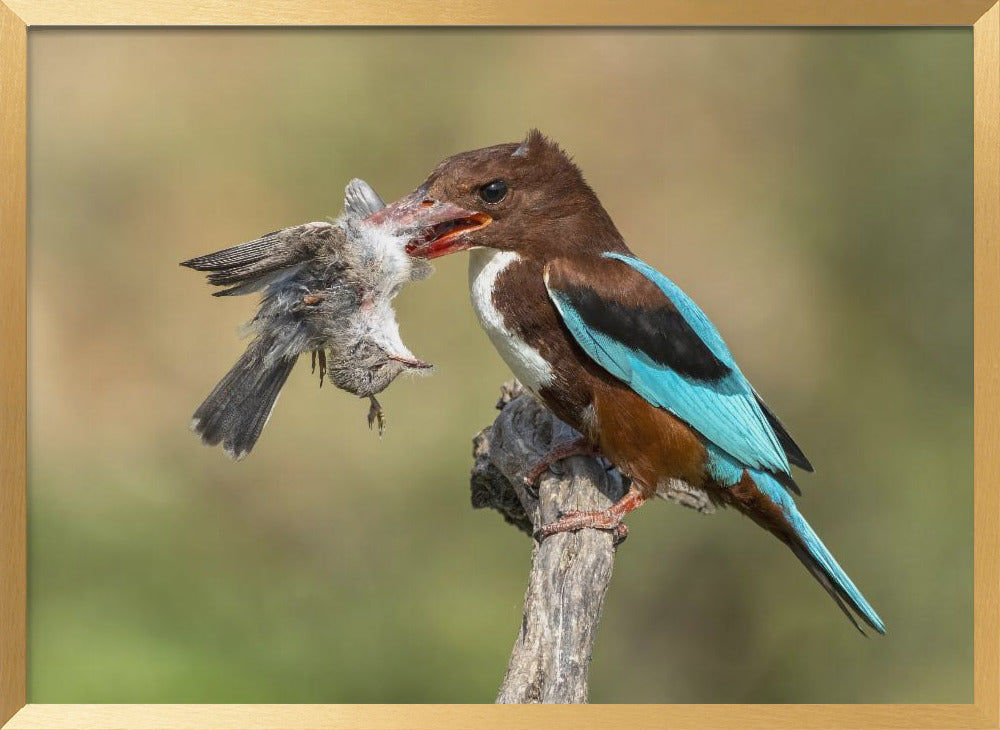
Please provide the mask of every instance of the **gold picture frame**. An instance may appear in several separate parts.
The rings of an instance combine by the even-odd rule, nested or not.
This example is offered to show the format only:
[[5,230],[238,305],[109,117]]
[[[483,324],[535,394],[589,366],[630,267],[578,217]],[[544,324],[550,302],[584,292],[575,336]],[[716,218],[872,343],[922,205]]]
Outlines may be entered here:
[[[0,723],[5,728],[245,728],[588,727],[645,727],[848,728],[1000,728],[1000,453],[1000,418],[996,404],[1000,381],[1000,364],[989,345],[1000,337],[1000,4],[993,0],[770,0],[742,3],[731,0],[624,0],[618,3],[588,0],[550,6],[525,0],[503,2],[430,0],[380,3],[263,0],[251,4],[233,0],[173,1],[163,0],[0,0],[0,536]],[[653,705],[552,707],[409,705],[27,705],[26,378],[27,43],[29,30],[55,26],[127,26],[495,25],[898,26],[972,26],[974,42],[974,233],[975,347],[974,638],[974,703],[947,705]]]

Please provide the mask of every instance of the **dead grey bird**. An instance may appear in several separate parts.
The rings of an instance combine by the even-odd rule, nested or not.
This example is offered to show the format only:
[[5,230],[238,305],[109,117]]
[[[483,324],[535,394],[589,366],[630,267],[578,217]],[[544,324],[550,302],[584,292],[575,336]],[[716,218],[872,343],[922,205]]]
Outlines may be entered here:
[[238,461],[250,452],[269,418],[280,391],[300,354],[311,352],[314,372],[318,362],[320,386],[326,373],[337,387],[370,400],[368,426],[378,423],[380,435],[385,425],[382,409],[375,397],[403,372],[426,371],[432,366],[414,356],[402,342],[391,302],[405,283],[427,277],[432,271],[428,263],[405,254],[406,237],[387,224],[369,222],[364,219],[386,205],[365,181],[354,179],[345,190],[345,213],[333,222],[313,222],[276,231],[252,241],[182,262],[182,266],[207,272],[210,284],[228,287],[213,294],[217,297],[262,292],[258,311],[247,327],[254,336],[246,351],[195,412],[190,427],[208,445],[222,444],[225,453]]

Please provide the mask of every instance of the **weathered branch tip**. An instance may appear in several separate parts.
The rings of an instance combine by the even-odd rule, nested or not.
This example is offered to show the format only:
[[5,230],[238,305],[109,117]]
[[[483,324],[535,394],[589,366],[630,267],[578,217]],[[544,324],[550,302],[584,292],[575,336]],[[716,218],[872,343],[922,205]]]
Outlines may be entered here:
[[[500,703],[581,703],[587,701],[587,676],[604,600],[611,577],[615,552],[612,534],[590,529],[555,535],[533,546],[532,560],[522,622],[496,702]],[[508,522],[529,535],[567,510],[602,510],[621,497],[627,489],[620,474],[596,457],[575,457],[559,463],[539,479],[537,496],[524,484],[523,477],[551,448],[579,436],[513,381],[502,385],[498,418],[474,438],[474,464],[471,475],[472,507],[493,507]]]

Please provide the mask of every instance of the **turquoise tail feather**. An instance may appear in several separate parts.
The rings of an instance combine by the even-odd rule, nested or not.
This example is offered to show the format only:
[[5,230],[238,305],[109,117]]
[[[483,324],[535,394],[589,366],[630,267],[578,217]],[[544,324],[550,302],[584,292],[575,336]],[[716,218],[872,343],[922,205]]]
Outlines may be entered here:
[[747,470],[759,488],[780,507],[796,538],[788,545],[815,578],[819,581],[857,628],[861,629],[848,607],[856,613],[879,634],[885,634],[884,623],[799,511],[792,497],[779,481],[765,471]]

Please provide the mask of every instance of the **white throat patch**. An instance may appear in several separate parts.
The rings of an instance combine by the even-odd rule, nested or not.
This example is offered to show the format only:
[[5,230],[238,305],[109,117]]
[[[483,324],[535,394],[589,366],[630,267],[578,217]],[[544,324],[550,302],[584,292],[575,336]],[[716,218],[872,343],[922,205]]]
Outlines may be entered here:
[[551,383],[553,376],[550,364],[532,347],[512,333],[504,324],[503,314],[495,308],[492,297],[494,285],[498,276],[509,266],[521,259],[515,252],[484,248],[471,250],[469,273],[470,294],[473,307],[482,327],[489,337],[495,348],[520,382],[529,390],[537,394],[539,388]]

